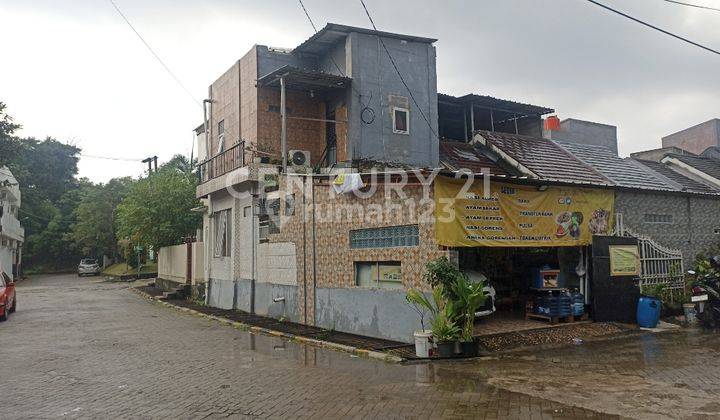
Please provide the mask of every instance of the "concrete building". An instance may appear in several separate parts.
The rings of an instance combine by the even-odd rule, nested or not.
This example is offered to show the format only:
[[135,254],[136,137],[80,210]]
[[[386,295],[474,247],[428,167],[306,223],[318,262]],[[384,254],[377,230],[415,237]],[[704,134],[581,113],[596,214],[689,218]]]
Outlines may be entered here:
[[577,144],[583,144],[601,146],[611,150],[616,157],[618,154],[618,148],[617,127],[612,125],[605,124],[575,119],[565,119],[560,122],[560,126],[558,130],[544,130],[544,137],[552,140],[569,142]]
[[18,219],[18,213],[21,203],[21,196],[18,182],[7,167],[0,167],[0,270],[14,277],[21,274],[22,247],[24,240],[24,231]]
[[638,160],[659,162],[666,156],[670,154],[677,155],[687,155],[696,156],[689,152],[684,150],[677,147],[672,146],[670,147],[666,147],[636,152],[630,154],[631,157]]
[[[249,163],[256,157],[278,162],[283,159],[281,148],[282,114],[280,104],[284,83],[285,97],[287,152],[291,150],[308,151],[310,164],[326,166],[361,159],[388,161],[423,167],[435,167],[437,163],[437,95],[434,39],[373,31],[336,24],[330,24],[292,50],[256,45],[209,87],[208,123],[206,142],[209,157],[245,142],[239,158]],[[393,64],[387,56],[381,42],[393,52]],[[395,65],[403,76],[402,81],[395,70]],[[412,94],[403,85],[404,80]]]
[[705,122],[669,135],[662,138],[662,147],[676,147],[694,154],[698,155],[704,152],[707,148],[715,146],[720,146],[720,119],[713,119]]

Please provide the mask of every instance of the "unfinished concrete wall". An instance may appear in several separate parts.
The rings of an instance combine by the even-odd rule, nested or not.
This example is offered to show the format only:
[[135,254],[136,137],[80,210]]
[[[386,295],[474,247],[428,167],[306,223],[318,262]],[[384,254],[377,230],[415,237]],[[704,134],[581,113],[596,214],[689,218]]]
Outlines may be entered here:
[[550,139],[570,142],[573,143],[603,146],[611,150],[618,156],[618,150],[617,127],[610,125],[574,119],[566,119],[561,122],[561,130],[545,131],[545,137]]
[[[348,153],[352,159],[365,158],[386,161],[393,161],[424,167],[436,167],[438,163],[438,128],[436,66],[436,55],[434,46],[424,43],[405,41],[393,38],[382,38],[392,53],[399,70],[418,102],[418,107],[414,104],[376,36],[351,32],[347,38],[346,50],[351,57],[347,75],[352,77],[355,88],[363,95],[362,99],[353,94],[349,103],[349,136]],[[392,129],[391,108],[393,97],[405,98],[410,106],[410,134],[395,134]],[[366,105],[375,111],[375,118],[369,125],[361,120],[361,112]],[[425,120],[420,111],[425,114]]]
[[720,119],[714,119],[661,138],[663,147],[669,147],[674,146],[698,155],[705,151],[708,147],[715,146],[720,146]]

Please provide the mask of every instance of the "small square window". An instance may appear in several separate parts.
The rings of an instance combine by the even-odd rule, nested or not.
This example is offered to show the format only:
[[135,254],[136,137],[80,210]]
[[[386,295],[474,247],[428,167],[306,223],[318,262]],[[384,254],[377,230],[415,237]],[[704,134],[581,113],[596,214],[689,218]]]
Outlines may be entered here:
[[380,262],[374,261],[372,262],[355,262],[355,274],[356,286],[361,287],[391,289],[402,289],[402,276],[401,263],[397,261],[382,261]]
[[251,211],[251,206],[245,206],[243,209],[243,217],[250,217]]
[[393,132],[397,134],[409,134],[409,109],[403,108],[393,107]]

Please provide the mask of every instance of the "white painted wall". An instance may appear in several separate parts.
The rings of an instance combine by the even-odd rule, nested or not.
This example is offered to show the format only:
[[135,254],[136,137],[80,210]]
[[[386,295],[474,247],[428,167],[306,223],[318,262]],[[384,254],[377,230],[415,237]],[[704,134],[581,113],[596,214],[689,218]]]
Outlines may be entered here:
[[[187,248],[186,244],[179,245],[160,248],[158,254],[158,277],[165,279],[184,283],[186,281],[187,257]],[[204,282],[204,243],[200,242],[192,243],[193,271],[192,283]]]
[[287,285],[297,285],[297,280],[296,247],[294,243],[284,242],[286,243],[264,243],[259,245],[258,250],[258,283],[271,283]]

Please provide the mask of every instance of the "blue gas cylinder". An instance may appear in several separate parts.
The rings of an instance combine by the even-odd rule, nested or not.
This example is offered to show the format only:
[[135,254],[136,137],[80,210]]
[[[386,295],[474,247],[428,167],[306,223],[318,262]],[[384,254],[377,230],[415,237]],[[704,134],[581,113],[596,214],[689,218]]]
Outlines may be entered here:
[[660,300],[654,297],[648,296],[641,296],[638,301],[637,314],[637,322],[640,327],[651,328],[655,328],[658,323],[662,304]]

